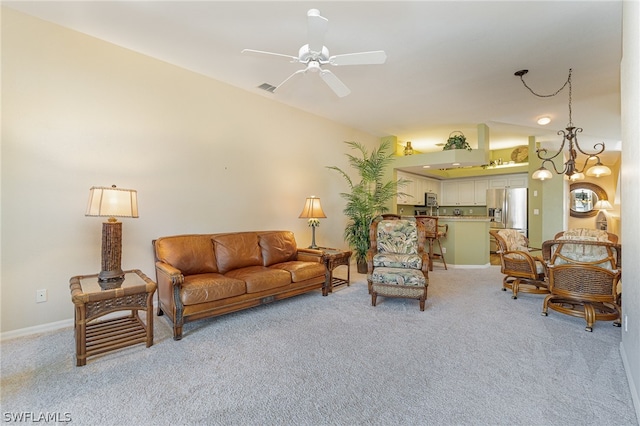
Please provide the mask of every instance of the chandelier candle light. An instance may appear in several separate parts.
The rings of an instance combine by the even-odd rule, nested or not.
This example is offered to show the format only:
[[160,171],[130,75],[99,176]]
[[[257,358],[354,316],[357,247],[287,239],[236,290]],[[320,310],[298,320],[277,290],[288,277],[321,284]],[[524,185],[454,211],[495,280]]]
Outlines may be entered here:
[[[602,153],[605,149],[604,142],[598,143],[594,145],[595,153],[588,153],[582,150],[578,142],[577,134],[584,130],[574,126],[572,120],[572,87],[571,78],[572,70],[570,68],[568,78],[564,85],[554,93],[549,95],[541,95],[533,91],[525,82],[523,76],[527,74],[529,70],[523,70],[517,71],[514,75],[520,77],[523,84],[533,95],[540,97],[552,97],[556,95],[568,85],[569,89],[569,121],[565,130],[560,130],[557,134],[563,136],[563,140],[559,150],[554,155],[548,156],[545,148],[538,149],[536,152],[539,159],[543,161],[541,167],[533,173],[532,178],[542,180],[553,178],[553,175],[549,170],[545,168],[545,164],[550,163],[557,174],[565,174],[570,180],[578,180],[576,174],[583,176],[583,174],[590,159],[597,159],[597,163],[586,171],[586,175],[597,177],[611,175],[611,170],[602,164],[598,155]],[[562,170],[558,170],[555,164],[552,160],[560,155],[563,151],[565,144],[568,144],[568,149],[569,159],[565,162]],[[577,151],[587,156],[583,166],[579,170],[576,166]]]
[[98,277],[99,286],[104,289],[120,287],[124,279],[124,273],[121,267],[122,235],[122,222],[118,222],[117,217],[127,217],[138,218],[137,190],[121,189],[114,185],[110,187],[91,187],[86,216],[97,217],[106,217],[110,218],[102,225],[102,239],[101,270]]
[[318,248],[315,241],[315,228],[320,225],[319,218],[326,218],[326,216],[322,209],[320,202],[320,199],[314,196],[311,196],[306,199],[305,204],[303,210],[298,218],[308,218],[308,224],[312,229],[312,242],[309,248],[314,249]]

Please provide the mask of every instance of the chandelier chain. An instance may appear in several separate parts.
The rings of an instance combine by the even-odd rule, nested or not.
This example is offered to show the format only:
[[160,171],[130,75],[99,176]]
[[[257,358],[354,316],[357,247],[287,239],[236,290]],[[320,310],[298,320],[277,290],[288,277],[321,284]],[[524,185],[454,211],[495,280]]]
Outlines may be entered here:
[[558,90],[551,94],[541,94],[537,93],[530,87],[526,83],[523,78],[524,74],[519,75],[520,78],[524,86],[534,95],[542,98],[553,97],[560,93],[568,84],[569,88],[569,122],[568,127],[573,127],[572,118],[572,87],[571,80],[572,70],[570,67],[568,77],[565,83]]

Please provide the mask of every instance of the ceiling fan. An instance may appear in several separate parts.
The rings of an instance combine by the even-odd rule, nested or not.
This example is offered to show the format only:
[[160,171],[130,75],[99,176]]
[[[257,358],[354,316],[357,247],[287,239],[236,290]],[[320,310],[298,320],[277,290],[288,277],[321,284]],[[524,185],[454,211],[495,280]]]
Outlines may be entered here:
[[294,77],[311,72],[318,73],[323,80],[335,93],[339,97],[345,97],[350,93],[350,89],[333,73],[329,70],[321,68],[327,64],[335,66],[352,65],[383,64],[386,60],[386,53],[382,50],[329,56],[329,51],[324,44],[324,37],[328,27],[328,19],[321,16],[319,10],[311,9],[307,12],[308,28],[308,42],[299,49],[298,56],[248,49],[244,49],[241,53],[249,53],[284,57],[290,59],[290,63],[301,63],[307,66],[303,69],[296,71],[271,91],[274,92]]

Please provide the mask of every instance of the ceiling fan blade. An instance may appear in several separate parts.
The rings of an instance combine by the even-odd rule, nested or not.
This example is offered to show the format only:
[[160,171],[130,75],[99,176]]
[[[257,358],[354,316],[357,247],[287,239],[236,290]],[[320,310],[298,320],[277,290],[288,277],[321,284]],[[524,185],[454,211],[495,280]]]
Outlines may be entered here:
[[320,53],[324,45],[324,39],[328,26],[328,19],[321,16],[319,10],[315,9],[310,9],[307,14],[308,18],[308,42],[309,50],[312,52]]
[[299,62],[299,61],[298,57],[293,56],[289,55],[270,52],[256,50],[250,49],[243,49],[241,53],[246,53],[263,55],[274,56],[284,57],[290,59],[292,63],[293,62]]
[[325,82],[335,93],[339,97],[345,97],[351,93],[350,89],[329,70],[320,70],[320,76]]
[[306,69],[302,69],[304,70],[299,70],[295,72],[288,77],[276,87],[273,91],[274,92],[275,92],[286,83],[296,76],[306,73]]
[[332,65],[356,65],[379,64],[384,64],[387,58],[385,51],[371,51],[369,52],[365,52],[337,55],[330,57],[328,62]]

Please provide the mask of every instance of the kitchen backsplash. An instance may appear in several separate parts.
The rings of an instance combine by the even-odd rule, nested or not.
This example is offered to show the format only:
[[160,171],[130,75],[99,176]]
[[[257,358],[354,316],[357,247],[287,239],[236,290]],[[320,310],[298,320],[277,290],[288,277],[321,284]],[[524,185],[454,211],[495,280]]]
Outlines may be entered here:
[[441,206],[437,209],[434,208],[432,214],[430,208],[426,207],[417,207],[406,205],[398,205],[398,209],[397,214],[402,215],[415,215],[417,210],[421,214],[431,215],[429,214],[438,215],[454,215],[454,209],[459,209],[463,216],[487,216],[487,206]]

